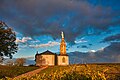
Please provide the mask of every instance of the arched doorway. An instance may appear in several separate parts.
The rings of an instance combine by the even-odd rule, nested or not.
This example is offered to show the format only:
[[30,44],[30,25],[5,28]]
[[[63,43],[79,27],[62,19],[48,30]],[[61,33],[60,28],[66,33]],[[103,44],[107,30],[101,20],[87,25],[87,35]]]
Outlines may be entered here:
[[62,63],[65,63],[65,58],[63,56],[62,61]]

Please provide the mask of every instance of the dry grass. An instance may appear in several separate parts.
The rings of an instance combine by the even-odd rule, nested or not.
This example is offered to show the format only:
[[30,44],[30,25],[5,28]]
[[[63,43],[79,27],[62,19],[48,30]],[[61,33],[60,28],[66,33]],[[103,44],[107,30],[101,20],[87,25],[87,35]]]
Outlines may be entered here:
[[39,68],[40,67],[30,66],[29,67],[25,66],[17,67],[19,66],[6,66],[0,65],[0,78],[10,77],[11,78],[22,74],[28,72]]
[[[42,71],[38,74],[37,74],[34,76],[30,78],[26,77],[22,77],[21,80],[120,80],[120,64],[85,64],[83,65],[78,65],[62,66],[56,66],[50,67]],[[7,79],[9,79],[8,77]]]

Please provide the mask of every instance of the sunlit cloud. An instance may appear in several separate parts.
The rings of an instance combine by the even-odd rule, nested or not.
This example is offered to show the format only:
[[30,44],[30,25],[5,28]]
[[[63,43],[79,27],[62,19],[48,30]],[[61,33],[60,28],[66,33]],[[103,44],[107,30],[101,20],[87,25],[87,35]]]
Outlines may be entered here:
[[89,52],[95,53],[97,51],[95,50],[90,50]]
[[28,40],[32,40],[32,38],[30,37],[24,37],[21,39],[17,38],[16,41],[16,43],[24,43],[28,41]]
[[34,43],[39,43],[41,41],[37,40],[35,40],[30,42]]
[[44,44],[39,44],[33,45],[29,45],[29,47],[33,48],[37,48],[46,47],[50,47],[60,45],[60,43],[59,42],[55,42],[49,41],[48,43]]
[[83,38],[85,37],[81,38],[80,40],[76,40],[74,41],[76,44],[81,43],[89,42]]

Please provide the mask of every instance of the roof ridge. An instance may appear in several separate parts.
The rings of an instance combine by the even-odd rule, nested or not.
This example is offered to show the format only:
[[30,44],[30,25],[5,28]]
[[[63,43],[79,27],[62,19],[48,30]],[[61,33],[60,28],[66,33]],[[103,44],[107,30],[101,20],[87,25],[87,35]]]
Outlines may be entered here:
[[46,51],[45,51],[41,53],[37,54],[38,55],[55,55],[57,54],[52,52],[48,50]]

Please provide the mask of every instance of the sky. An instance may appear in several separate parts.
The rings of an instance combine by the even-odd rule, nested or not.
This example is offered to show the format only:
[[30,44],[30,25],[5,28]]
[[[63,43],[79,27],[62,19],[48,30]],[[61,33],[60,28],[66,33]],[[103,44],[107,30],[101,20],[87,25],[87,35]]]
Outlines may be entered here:
[[63,31],[65,35],[65,39],[67,44],[67,53],[73,53],[77,52],[81,54],[81,52],[83,52],[89,55],[88,51],[89,52],[93,52],[95,54],[100,54],[104,56],[108,55],[110,59],[112,57],[118,59],[114,61],[120,62],[119,57],[120,59],[120,5],[120,0],[1,0],[0,3],[0,20],[5,22],[8,26],[12,27],[14,31],[15,31],[17,36],[16,43],[19,44],[19,48],[18,52],[14,55],[13,56],[17,58],[20,57],[26,57],[30,58],[34,57],[37,51],[40,53],[49,50],[55,53],[59,54],[60,50],[59,48],[61,40],[61,31]]

